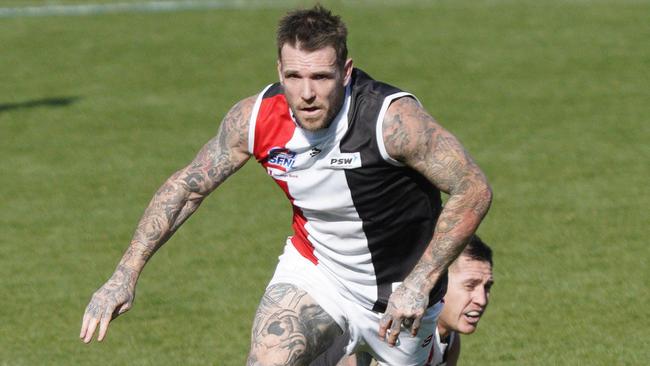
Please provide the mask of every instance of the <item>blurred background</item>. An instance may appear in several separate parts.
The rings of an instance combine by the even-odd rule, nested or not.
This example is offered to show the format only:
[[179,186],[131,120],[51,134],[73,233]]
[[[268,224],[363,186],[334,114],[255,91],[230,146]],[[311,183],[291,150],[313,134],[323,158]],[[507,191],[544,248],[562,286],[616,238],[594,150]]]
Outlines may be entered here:
[[[221,187],[149,263],[139,281],[135,308],[112,323],[106,341],[83,346],[78,337],[83,311],[91,295],[111,274],[152,194],[169,175],[189,162],[204,143],[215,134],[223,115],[236,101],[256,93],[277,79],[274,32],[278,18],[289,9],[314,5],[308,1],[180,1],[166,2],[90,0],[60,1],[0,0],[0,365],[244,365],[253,315],[290,228],[291,209],[283,194],[253,160]],[[495,250],[495,281],[490,306],[476,334],[463,338],[462,365],[642,365],[650,361],[648,236],[650,163],[650,1],[548,0],[368,1],[321,1],[343,17],[349,27],[349,48],[356,65],[376,78],[415,93],[430,112],[463,143],[488,176],[495,192],[494,205],[478,232]]]

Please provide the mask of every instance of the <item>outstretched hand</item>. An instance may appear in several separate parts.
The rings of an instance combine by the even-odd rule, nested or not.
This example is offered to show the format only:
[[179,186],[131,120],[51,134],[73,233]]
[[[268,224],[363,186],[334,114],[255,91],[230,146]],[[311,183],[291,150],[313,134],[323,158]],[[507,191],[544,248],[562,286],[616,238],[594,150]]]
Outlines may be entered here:
[[420,328],[421,321],[427,309],[429,299],[428,294],[424,294],[419,291],[409,288],[402,284],[390,295],[386,311],[381,319],[379,323],[379,337],[386,340],[390,346],[395,346],[403,324],[405,328],[412,330],[410,335],[415,336]]
[[134,271],[119,265],[118,268],[110,279],[100,288],[94,293],[85,311],[82,322],[80,337],[84,343],[89,343],[93,337],[98,325],[99,325],[98,341],[102,341],[105,337],[108,328],[109,322],[130,309],[133,303],[135,295],[135,288]]

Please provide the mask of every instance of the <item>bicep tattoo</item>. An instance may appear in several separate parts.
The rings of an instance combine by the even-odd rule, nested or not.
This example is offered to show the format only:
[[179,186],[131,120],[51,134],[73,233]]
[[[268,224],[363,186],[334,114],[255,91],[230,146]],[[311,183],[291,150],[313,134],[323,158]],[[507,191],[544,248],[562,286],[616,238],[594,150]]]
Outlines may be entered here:
[[185,170],[182,180],[190,192],[205,195],[213,190],[242,166],[250,158],[247,151],[249,118],[255,98],[248,98],[238,103],[230,110],[221,123],[218,134],[203,147],[194,160]]
[[139,223],[132,240],[132,244],[124,255],[124,262],[128,262],[134,259],[147,261],[155,252],[196,210],[205,197],[247,161],[249,155],[246,151],[248,131],[248,118],[255,99],[251,97],[240,102],[229,111],[222,122],[218,134],[203,147],[191,164],[172,175],[158,190],[151,201]]
[[443,128],[412,98],[401,98],[394,102],[389,109],[383,124],[383,135],[387,153],[406,164],[422,174],[441,190],[447,193],[458,193],[464,189],[474,180],[485,181],[484,175],[457,139],[450,133]]
[[483,173],[457,139],[442,127],[412,98],[400,98],[391,105],[385,118],[382,132],[387,152],[424,176],[436,187],[451,195],[438,219],[430,249],[412,272],[413,277],[424,278],[426,273],[439,272],[451,263],[461,251],[464,243],[475,230],[490,206],[491,200],[491,190]]

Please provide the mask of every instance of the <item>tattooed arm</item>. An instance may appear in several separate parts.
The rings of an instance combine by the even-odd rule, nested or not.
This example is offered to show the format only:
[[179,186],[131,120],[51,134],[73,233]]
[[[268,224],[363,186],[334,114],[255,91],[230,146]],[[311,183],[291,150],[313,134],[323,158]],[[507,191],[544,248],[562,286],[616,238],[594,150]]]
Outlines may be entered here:
[[230,110],[222,122],[218,134],[205,145],[189,165],[175,173],[158,189],[141,218],[130,244],[111,278],[99,289],[93,295],[85,311],[81,328],[80,337],[86,343],[91,341],[97,327],[99,325],[98,341],[102,341],[105,336],[109,322],[132,307],[137,279],[148,260],[198,208],[203,199],[207,196],[248,160],[248,125],[255,97],[251,97],[241,101]]
[[390,156],[404,163],[421,174],[440,190],[450,195],[438,219],[431,242],[412,271],[390,297],[386,312],[381,320],[379,334],[383,339],[388,333],[387,342],[394,346],[402,324],[411,329],[413,336],[417,333],[421,319],[426,309],[430,292],[441,275],[461,252],[470,236],[474,233],[490,206],[492,197],[492,193],[485,176],[454,136],[445,130],[412,98],[401,98],[391,104],[384,119],[383,134],[386,150]]

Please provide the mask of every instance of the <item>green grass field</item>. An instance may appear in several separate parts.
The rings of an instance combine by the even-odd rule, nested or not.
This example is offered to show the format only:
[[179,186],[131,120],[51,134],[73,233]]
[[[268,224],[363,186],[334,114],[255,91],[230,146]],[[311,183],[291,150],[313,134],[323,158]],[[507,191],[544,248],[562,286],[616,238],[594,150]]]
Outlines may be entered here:
[[[298,1],[271,6],[155,13],[120,13],[82,16],[0,17],[0,365],[244,365],[253,313],[290,229],[291,210],[282,193],[253,161],[219,189],[148,265],[139,283],[135,308],[112,324],[106,342],[83,345],[78,339],[82,313],[93,291],[110,276],[152,194],[166,177],[185,164],[216,131],[221,117],[235,101],[255,93],[275,79],[274,27],[279,16]],[[350,49],[356,65],[378,78],[414,92],[440,122],[458,136],[488,175],[495,193],[494,204],[479,233],[495,250],[495,284],[490,308],[476,334],[463,340],[462,365],[644,365],[650,360],[650,322],[647,315],[650,271],[647,235],[650,222],[650,43],[650,1],[446,1],[433,2],[323,1],[344,17],[350,30]],[[0,7],[66,3],[79,4],[87,1],[9,1],[0,1]]]

